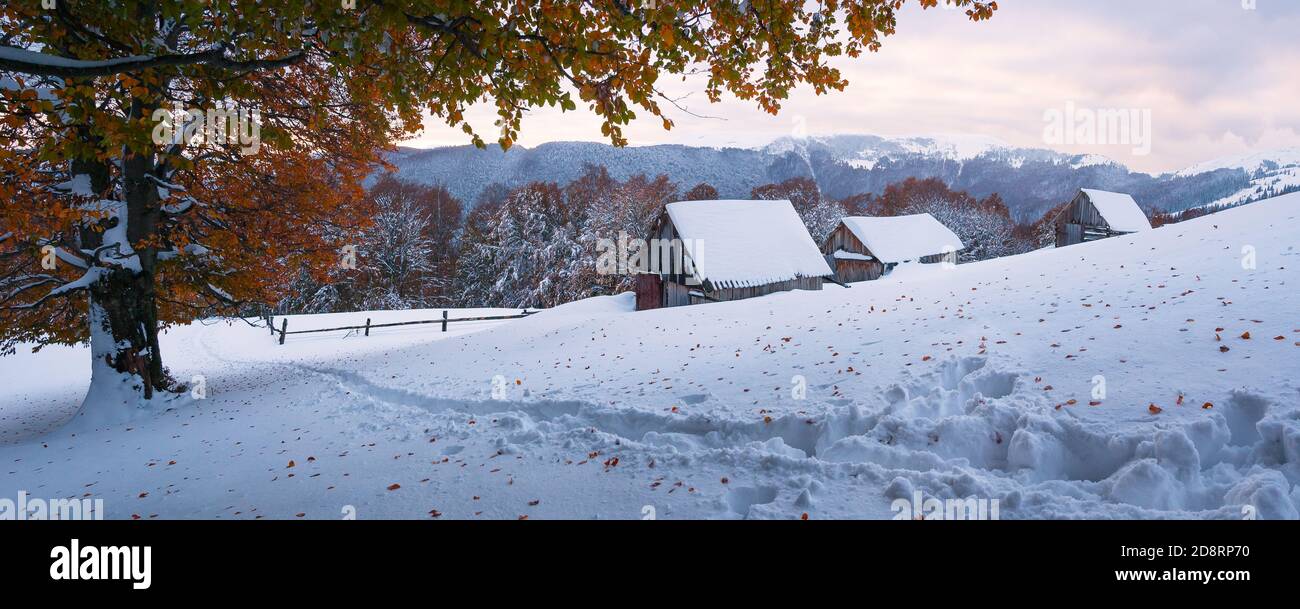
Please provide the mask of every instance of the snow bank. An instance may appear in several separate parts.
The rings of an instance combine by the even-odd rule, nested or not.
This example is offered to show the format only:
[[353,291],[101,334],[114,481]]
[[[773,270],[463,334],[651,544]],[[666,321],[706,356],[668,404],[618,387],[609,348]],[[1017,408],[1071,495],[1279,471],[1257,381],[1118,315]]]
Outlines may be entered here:
[[[109,518],[338,518],[350,508],[360,518],[891,518],[897,499],[980,499],[999,502],[1001,518],[1295,518],[1300,515],[1300,321],[1292,301],[1300,277],[1297,193],[1138,235],[943,269],[938,265],[902,265],[901,272],[849,289],[781,293],[764,298],[632,313],[629,294],[580,301],[532,316],[475,328],[453,324],[446,335],[433,326],[292,336],[280,347],[265,328],[220,324],[177,327],[163,337],[163,351],[180,380],[206,375],[209,396],[72,437],[59,431],[25,442],[0,433],[0,486],[57,497],[102,496]],[[14,378],[47,365],[37,356],[0,360],[0,378]],[[384,313],[290,319],[290,327],[322,327]],[[28,425],[9,413],[27,409],[0,395],[0,428]],[[1239,253],[1245,243],[1260,252],[1257,268],[1244,269]],[[30,383],[19,401],[41,400]]]

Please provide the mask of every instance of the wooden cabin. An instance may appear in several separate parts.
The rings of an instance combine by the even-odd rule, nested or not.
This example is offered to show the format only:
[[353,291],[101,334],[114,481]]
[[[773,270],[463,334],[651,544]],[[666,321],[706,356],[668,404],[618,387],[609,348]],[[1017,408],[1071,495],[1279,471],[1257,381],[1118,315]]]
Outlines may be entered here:
[[822,252],[835,271],[835,279],[843,283],[857,282],[877,279],[899,264],[910,262],[929,264],[947,262],[957,264],[957,253],[965,247],[957,235],[929,214],[906,215],[908,216],[878,217],[853,216],[844,218],[822,245]]
[[649,255],[636,283],[636,309],[640,310],[744,299],[789,290],[821,290],[824,277],[830,276],[832,272],[791,203],[785,200],[760,201],[718,200],[676,202],[668,205],[653,225],[647,240]]
[[1146,215],[1130,195],[1091,189],[1081,189],[1068,206],[1059,213],[1055,220],[1056,246],[1062,247],[1109,237],[1148,230],[1152,228]]

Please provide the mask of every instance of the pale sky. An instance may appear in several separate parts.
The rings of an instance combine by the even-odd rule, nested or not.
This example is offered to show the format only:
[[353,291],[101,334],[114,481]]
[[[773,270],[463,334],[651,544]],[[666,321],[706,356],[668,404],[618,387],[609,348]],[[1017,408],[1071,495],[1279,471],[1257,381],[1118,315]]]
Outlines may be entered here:
[[[957,11],[934,9],[922,12],[913,1],[899,18],[898,33],[886,39],[880,52],[836,63],[850,83],[845,91],[818,97],[805,88],[793,93],[777,117],[763,113],[750,104],[732,99],[709,105],[699,82],[661,78],[660,84],[670,96],[690,95],[680,103],[705,119],[671,109],[677,127],[666,132],[657,120],[643,116],[624,130],[632,145],[673,144],[755,147],[782,136],[856,133],[882,135],[979,134],[1015,145],[1105,155],[1143,172],[1173,171],[1213,158],[1300,145],[1300,0],[1001,0],[993,20],[974,24]],[[1132,145],[1109,142],[1067,145],[1045,139],[1046,111],[1065,111],[1068,104],[1083,110],[1137,110],[1150,112],[1150,152],[1144,155]],[[537,109],[524,122],[519,144],[531,146],[550,141],[603,141],[598,120],[580,105],[577,112]],[[425,132],[405,145],[427,147],[469,143],[461,132],[428,120]],[[496,137],[490,107],[472,110],[470,120],[485,138]]]

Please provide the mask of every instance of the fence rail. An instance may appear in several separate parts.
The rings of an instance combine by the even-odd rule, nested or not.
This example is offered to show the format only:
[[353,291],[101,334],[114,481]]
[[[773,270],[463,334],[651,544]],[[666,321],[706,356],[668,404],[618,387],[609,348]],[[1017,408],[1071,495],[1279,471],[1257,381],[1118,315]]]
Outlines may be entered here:
[[523,309],[520,314],[512,315],[482,316],[459,318],[449,318],[448,311],[444,310],[440,319],[420,320],[375,324],[371,324],[371,318],[367,318],[365,325],[348,326],[292,331],[287,331],[288,318],[281,318],[279,331],[275,327],[274,316],[269,315],[264,318],[272,336],[279,334],[278,343],[284,345],[286,335],[316,333],[346,330],[364,330],[364,335],[369,336],[371,328],[382,328],[415,325],[441,323],[441,332],[446,332],[448,324],[458,322],[505,320],[523,318],[537,313],[537,311],[530,311]]

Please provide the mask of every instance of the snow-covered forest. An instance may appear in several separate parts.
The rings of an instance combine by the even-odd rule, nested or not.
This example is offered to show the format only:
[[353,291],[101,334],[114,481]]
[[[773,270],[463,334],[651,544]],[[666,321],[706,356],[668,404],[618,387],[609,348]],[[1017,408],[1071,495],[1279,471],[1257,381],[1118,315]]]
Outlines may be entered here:
[[[581,177],[567,184],[533,183],[517,188],[489,187],[471,207],[453,198],[445,188],[406,182],[399,173],[384,173],[368,191],[367,204],[376,221],[370,226],[336,241],[342,251],[355,254],[355,265],[339,264],[320,277],[299,273],[274,311],[281,313],[322,313],[361,310],[393,310],[436,307],[551,307],[595,295],[612,294],[632,289],[633,274],[605,274],[597,271],[601,240],[644,239],[667,202],[717,199],[717,191],[707,182],[685,187],[665,175],[617,180],[603,167],[587,165]],[[754,188],[750,198],[791,200],[813,239],[820,243],[845,215],[886,216],[929,213],[956,233],[967,246],[959,255],[962,263],[1027,252],[1051,244],[1051,219],[1064,203],[1032,225],[1015,224],[997,193],[981,200],[951,189],[938,179],[911,179],[887,187],[881,196],[859,195],[838,200],[822,194],[813,179],[795,178]]]

